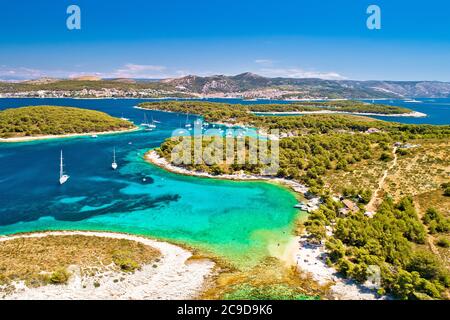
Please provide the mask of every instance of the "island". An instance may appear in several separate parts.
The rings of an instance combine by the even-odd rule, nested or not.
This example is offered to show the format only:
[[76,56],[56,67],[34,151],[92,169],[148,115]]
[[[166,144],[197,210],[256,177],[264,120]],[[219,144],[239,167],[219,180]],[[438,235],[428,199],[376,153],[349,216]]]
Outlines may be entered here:
[[0,270],[0,299],[36,299],[40,300],[83,299],[195,299],[203,290],[214,268],[214,263],[207,259],[194,259],[192,253],[178,246],[144,237],[119,233],[78,231],[50,231],[0,237]]
[[[270,133],[271,129],[279,129],[279,170],[271,176],[261,176],[262,163],[252,164],[247,162],[243,164],[223,163],[210,165],[205,162],[193,164],[171,164],[171,152],[187,136],[177,136],[167,139],[157,148],[148,152],[145,158],[150,162],[173,172],[204,177],[228,179],[259,179],[286,183],[299,193],[299,207],[310,213],[305,221],[300,221],[290,252],[283,254],[294,260],[297,267],[306,272],[321,285],[330,285],[330,290],[342,298],[357,299],[365,298],[430,299],[449,299],[450,275],[448,259],[450,242],[450,201],[449,192],[450,126],[416,125],[382,121],[368,117],[343,114],[317,114],[297,116],[256,116],[252,110],[282,110],[306,107],[279,105],[253,106],[188,101],[143,103],[138,106],[145,109],[196,114],[217,127],[230,128],[257,128],[259,132]],[[409,111],[368,105],[359,108],[355,102],[350,111],[379,112],[386,114],[394,112],[405,113]],[[210,137],[199,144],[202,148],[212,146],[211,142],[235,138],[222,135]],[[247,154],[252,136],[242,136]],[[190,142],[193,146],[203,136],[193,136]],[[353,295],[355,286],[362,289]],[[233,148],[230,152],[236,157],[237,151]],[[363,296],[369,290],[372,296]]]
[[15,142],[44,139],[79,136],[86,135],[97,135],[131,131],[138,129],[135,125],[128,121],[113,117],[105,113],[97,111],[70,107],[48,106],[32,106],[28,107],[12,108],[0,111],[0,142]]

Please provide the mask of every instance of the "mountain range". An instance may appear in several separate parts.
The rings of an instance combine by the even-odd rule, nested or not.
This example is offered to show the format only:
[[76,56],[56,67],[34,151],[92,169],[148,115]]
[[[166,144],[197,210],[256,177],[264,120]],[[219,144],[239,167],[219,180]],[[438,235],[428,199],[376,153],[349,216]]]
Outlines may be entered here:
[[246,72],[235,76],[215,75],[217,76],[201,77],[193,75],[180,78],[161,80],[161,82],[173,85],[178,89],[202,94],[221,93],[233,93],[272,89],[276,89],[288,92],[297,93],[312,97],[345,98],[398,98],[433,97],[437,98],[450,97],[450,83],[434,81],[367,81],[345,80],[328,80],[313,78],[295,79],[297,78],[269,78]]
[[141,96],[140,92],[148,97],[149,92],[157,96],[183,95],[185,97],[232,97],[255,98],[290,99],[335,99],[339,98],[354,99],[401,98],[450,98],[450,83],[434,81],[386,81],[328,80],[313,78],[273,78],[265,77],[249,72],[231,76],[222,75],[202,76],[191,75],[179,78],[165,79],[104,79],[86,76],[75,79],[57,79],[47,78],[25,81],[17,83],[5,82],[0,82],[0,94],[6,96],[10,93],[21,93],[25,92],[50,91],[56,92],[60,91],[77,93],[88,90],[120,90],[129,97],[130,92],[135,96]]

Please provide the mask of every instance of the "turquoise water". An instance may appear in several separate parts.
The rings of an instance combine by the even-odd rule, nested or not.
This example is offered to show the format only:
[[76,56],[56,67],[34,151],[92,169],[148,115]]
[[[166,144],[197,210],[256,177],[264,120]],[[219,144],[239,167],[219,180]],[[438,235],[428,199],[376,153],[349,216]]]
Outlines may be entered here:
[[[235,182],[179,176],[166,172],[143,161],[143,154],[149,149],[158,146],[176,128],[183,127],[187,116],[170,113],[146,112],[161,123],[154,132],[142,131],[115,135],[101,136],[97,138],[85,137],[0,145],[0,235],[41,230],[62,229],[106,230],[146,235],[185,244],[208,251],[240,264],[253,264],[268,254],[267,246],[285,241],[291,230],[293,222],[299,212],[292,208],[296,201],[294,195],[285,189],[267,183],[251,182]],[[104,111],[114,116],[124,116],[139,124],[143,121],[143,111],[132,107],[145,100],[127,99],[89,100],[67,99],[0,99],[0,110],[5,108],[45,104],[80,107]],[[414,123],[450,124],[450,99],[422,99],[422,103],[414,104],[401,102],[395,103],[428,114],[427,118],[379,118],[385,120]],[[64,186],[58,185],[59,153],[63,148],[67,172],[72,177]],[[111,170],[112,151],[115,146],[120,170]],[[265,103],[274,101],[219,100],[214,101],[237,103]]]
[[[143,131],[105,136],[73,138],[10,144],[0,144],[0,234],[59,229],[106,230],[146,235],[181,243],[208,251],[237,263],[251,264],[268,255],[268,244],[283,242],[289,235],[294,219],[300,213],[292,208],[296,201],[294,195],[285,189],[271,184],[256,182],[235,182],[174,175],[143,161],[143,155],[148,149],[158,146],[186,118],[175,114],[152,112],[154,119],[161,122],[153,132]],[[139,102],[134,100],[0,99],[0,108],[47,104],[67,105],[101,110],[116,116],[124,115],[137,123],[142,122],[144,111],[132,108]],[[59,171],[59,150],[63,148],[67,173],[72,177],[62,186],[58,185]],[[111,169],[112,151],[115,146],[119,168],[116,172]]]

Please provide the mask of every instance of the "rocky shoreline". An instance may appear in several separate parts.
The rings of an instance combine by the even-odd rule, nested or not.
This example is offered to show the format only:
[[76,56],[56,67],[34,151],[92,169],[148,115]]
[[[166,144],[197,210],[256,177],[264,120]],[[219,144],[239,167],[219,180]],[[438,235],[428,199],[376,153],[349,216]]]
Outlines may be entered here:
[[81,133],[70,134],[54,135],[32,136],[28,137],[20,137],[4,138],[0,138],[0,143],[8,143],[25,142],[43,140],[55,139],[68,138],[72,138],[88,136],[108,135],[126,133],[133,132],[141,129],[136,126],[130,129],[110,131],[97,132]]
[[[295,237],[287,247],[282,259],[288,264],[295,264],[300,271],[308,274],[321,285],[330,285],[330,294],[332,299],[343,300],[369,300],[384,299],[377,295],[375,291],[367,286],[358,284],[353,281],[342,278],[333,267],[328,266],[325,262],[326,256],[326,252],[324,243],[318,244],[314,244],[310,242],[306,233],[299,237]],[[262,181],[279,183],[288,186],[298,193],[304,194],[309,190],[306,186],[294,181],[278,178],[263,176],[242,174],[236,175],[220,175],[216,176],[203,172],[198,172],[192,171],[173,165],[163,158],[159,156],[155,150],[151,150],[145,154],[145,160],[165,170],[178,174],[208,178],[221,179],[240,181]]]
[[144,237],[118,233],[106,232],[72,231],[51,231],[0,237],[0,244],[5,241],[21,238],[37,238],[49,236],[64,236],[77,235],[97,237],[102,237],[135,241],[158,250],[161,254],[159,262],[145,265],[133,273],[127,273],[111,270],[107,268],[95,276],[82,274],[78,266],[69,266],[71,276],[67,284],[49,285],[33,288],[29,288],[21,281],[17,281],[12,284],[14,290],[5,295],[2,293],[3,299],[10,300],[70,300],[123,299],[135,299],[139,300],[150,299],[164,300],[195,299],[202,293],[209,278],[213,276],[215,265],[211,260],[203,259],[190,260],[192,253],[178,246]]

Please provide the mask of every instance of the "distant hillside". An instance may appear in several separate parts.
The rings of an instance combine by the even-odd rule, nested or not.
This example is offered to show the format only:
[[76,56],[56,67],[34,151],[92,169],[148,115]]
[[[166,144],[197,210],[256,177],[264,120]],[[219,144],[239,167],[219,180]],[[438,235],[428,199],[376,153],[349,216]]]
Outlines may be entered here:
[[302,79],[290,78],[269,78],[246,72],[235,76],[216,75],[205,77],[191,75],[180,78],[158,80],[152,79],[98,79],[94,77],[84,77],[68,80],[48,79],[40,79],[18,83],[0,82],[0,95],[9,96],[47,96],[106,97],[110,96],[119,97],[226,97],[285,99],[362,99],[393,98],[445,98],[450,97],[450,83],[433,81],[366,81],[344,80],[328,80],[309,78]]
[[309,78],[305,79],[283,78],[268,78],[250,73],[244,73],[234,76],[227,76],[221,75],[206,77],[201,77],[192,75],[181,78],[164,80],[161,82],[183,88],[187,91],[206,94],[210,93],[219,92],[224,93],[273,88],[288,91],[299,92],[301,97],[301,95],[315,97],[342,98],[401,98],[408,97],[412,98],[419,97],[450,97],[450,83],[431,81],[416,81],[412,82],[404,81],[364,81],[342,80],[328,80]]
[[80,133],[101,132],[123,130],[135,127],[131,122],[112,117],[105,113],[97,111],[68,107],[46,106],[34,106],[32,107],[26,107],[7,109],[0,112],[0,137],[5,138],[31,136],[73,134]]
[[101,81],[102,79],[100,77],[96,76],[87,75],[85,76],[81,76],[72,78],[72,80],[83,81]]

